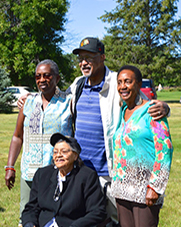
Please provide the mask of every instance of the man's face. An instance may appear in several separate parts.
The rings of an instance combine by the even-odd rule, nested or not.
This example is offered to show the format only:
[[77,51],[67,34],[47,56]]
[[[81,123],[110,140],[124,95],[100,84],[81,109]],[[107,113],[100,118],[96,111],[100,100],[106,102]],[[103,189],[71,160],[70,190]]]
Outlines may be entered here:
[[99,53],[94,53],[87,51],[81,50],[79,53],[78,60],[79,58],[79,64],[82,74],[87,77],[96,75],[96,73],[98,73],[100,68],[103,66],[104,62],[104,56]]

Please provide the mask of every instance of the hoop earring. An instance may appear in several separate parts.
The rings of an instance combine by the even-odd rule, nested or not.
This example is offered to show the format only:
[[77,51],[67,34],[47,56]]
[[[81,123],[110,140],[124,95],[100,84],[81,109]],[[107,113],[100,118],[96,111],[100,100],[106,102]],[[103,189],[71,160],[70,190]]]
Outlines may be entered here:
[[137,94],[135,101],[135,103],[137,106],[142,104],[143,100],[140,95],[141,94]]
[[121,97],[120,96],[119,103],[120,108],[123,104],[123,101]]

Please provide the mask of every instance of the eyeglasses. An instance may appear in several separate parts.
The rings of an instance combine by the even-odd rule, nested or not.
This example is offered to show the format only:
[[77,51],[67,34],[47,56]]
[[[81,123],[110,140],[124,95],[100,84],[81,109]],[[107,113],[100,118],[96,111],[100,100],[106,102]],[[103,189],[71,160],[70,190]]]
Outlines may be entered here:
[[71,151],[70,149],[64,150],[66,149],[61,149],[63,150],[54,150],[53,153],[55,155],[61,154],[65,154]]
[[48,79],[48,80],[54,75],[51,74],[46,73],[42,74],[36,74],[35,76],[35,80],[40,80],[42,76],[44,79]]
[[94,56],[78,56],[78,61],[81,62],[84,60],[89,63],[90,62],[92,62],[96,56],[97,58],[97,56],[101,54],[98,54]]

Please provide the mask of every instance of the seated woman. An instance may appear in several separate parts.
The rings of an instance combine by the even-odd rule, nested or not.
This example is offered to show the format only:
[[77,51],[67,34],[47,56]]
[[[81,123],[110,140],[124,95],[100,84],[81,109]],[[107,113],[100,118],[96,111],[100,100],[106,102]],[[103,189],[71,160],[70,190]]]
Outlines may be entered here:
[[26,205],[22,215],[23,227],[61,227],[86,227],[94,226],[102,222],[106,217],[105,204],[98,177],[96,172],[85,166],[79,157],[81,149],[75,138],[65,136],[59,133],[56,133],[51,136],[50,141],[51,145],[54,147],[53,154],[54,165],[50,165],[46,167],[38,169],[34,176],[29,201]]
[[155,122],[152,117],[148,114],[148,110],[150,102],[142,99],[139,93],[142,82],[142,75],[138,68],[129,65],[125,65],[119,70],[117,78],[117,88],[120,96],[123,102],[123,107],[122,117],[113,138],[114,154],[113,174],[112,183],[112,194],[116,199],[119,222],[122,227],[155,227],[158,225],[159,217],[159,212],[162,205],[165,191],[169,176],[171,164],[173,148],[172,146],[168,123],[165,117]]

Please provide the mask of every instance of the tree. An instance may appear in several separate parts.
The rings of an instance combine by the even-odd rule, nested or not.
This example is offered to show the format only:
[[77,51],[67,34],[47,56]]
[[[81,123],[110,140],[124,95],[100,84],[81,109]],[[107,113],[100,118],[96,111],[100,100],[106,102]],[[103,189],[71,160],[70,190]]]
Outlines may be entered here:
[[7,92],[5,88],[9,86],[10,86],[11,82],[10,77],[9,79],[8,74],[1,66],[0,69],[0,113],[3,113],[12,112],[12,108],[11,104],[13,103],[14,99],[15,99],[11,93]]
[[180,77],[179,71],[181,70],[181,66],[180,62],[181,54],[180,48],[181,42],[181,19],[176,19],[177,7],[177,0],[117,0],[118,6],[111,12],[107,12],[99,18],[104,22],[107,22],[111,24],[111,28],[107,29],[108,35],[104,37],[103,41],[106,48],[106,63],[112,70],[118,70],[123,64],[132,64],[138,67],[142,72],[144,76],[150,78],[150,77],[154,78],[157,83],[171,83],[171,81],[176,84]]
[[68,78],[68,80],[67,80],[64,75],[61,79],[61,83],[62,81],[63,83],[61,86],[62,89],[65,90],[67,89],[74,80],[76,77],[80,77],[80,75],[82,75],[79,65],[79,63],[77,57],[77,56],[72,53],[70,54],[68,54],[64,55],[68,62],[68,67],[70,67],[71,71],[71,73]]
[[59,66],[61,75],[69,75],[71,72],[71,68],[67,66],[67,58],[64,58],[61,48],[61,44],[63,40],[62,32],[64,31],[64,25],[66,21],[66,13],[69,7],[67,0],[2,0],[0,3],[0,55],[1,63],[6,66],[9,71],[11,79],[14,85],[35,85],[34,78],[34,71],[37,63],[42,60],[48,58],[54,60]]

